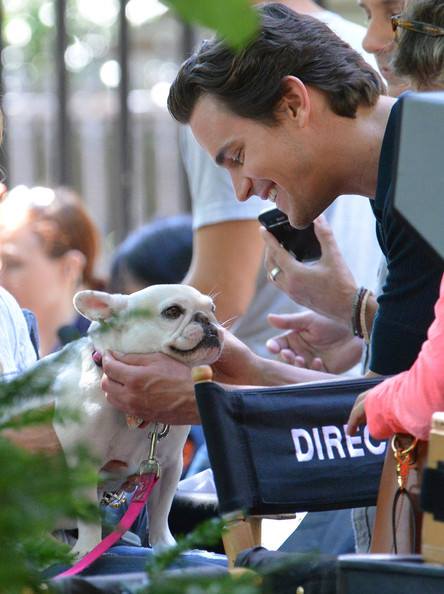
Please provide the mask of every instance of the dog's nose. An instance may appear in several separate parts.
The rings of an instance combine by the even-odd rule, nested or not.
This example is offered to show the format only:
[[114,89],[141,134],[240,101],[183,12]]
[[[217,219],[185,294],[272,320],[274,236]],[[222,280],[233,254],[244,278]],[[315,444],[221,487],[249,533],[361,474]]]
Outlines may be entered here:
[[195,314],[193,319],[202,326],[205,336],[211,336],[218,337],[218,330],[216,326],[209,320],[208,316],[202,313],[203,312],[199,312]]

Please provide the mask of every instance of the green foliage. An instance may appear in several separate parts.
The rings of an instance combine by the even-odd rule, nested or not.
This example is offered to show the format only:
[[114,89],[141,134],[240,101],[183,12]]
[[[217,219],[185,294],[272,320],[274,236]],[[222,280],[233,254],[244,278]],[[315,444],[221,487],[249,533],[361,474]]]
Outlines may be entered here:
[[0,508],[0,592],[19,593],[26,586],[35,588],[40,581],[39,570],[57,562],[70,562],[69,547],[58,543],[50,534],[56,527],[57,520],[64,517],[82,517],[86,519],[93,519],[98,517],[97,507],[84,502],[76,494],[81,487],[93,484],[96,480],[96,474],[89,465],[85,454],[81,455],[78,467],[73,471],[67,468],[63,455],[32,454],[14,446],[5,439],[0,437],[0,491],[2,495],[2,504]]
[[154,556],[147,565],[147,572],[150,579],[150,585],[139,594],[259,594],[260,590],[257,576],[251,573],[247,573],[237,576],[229,574],[208,575],[196,573],[165,573],[171,565],[184,552],[194,548],[196,544],[204,542],[209,546],[218,543],[225,528],[225,522],[221,519],[213,519],[199,525],[194,531],[179,539],[175,546]]
[[51,392],[53,384],[62,365],[69,364],[75,355],[75,349],[69,345],[61,351],[41,361],[35,366],[11,380],[5,379],[0,379],[0,429],[21,427],[51,421],[51,410],[41,409],[42,405],[52,402],[53,398]]
[[177,560],[182,553],[194,548],[199,543],[205,542],[207,546],[214,545],[218,543],[222,534],[225,529],[225,522],[221,519],[212,519],[200,525],[192,532],[184,536],[177,541],[176,545],[156,555],[149,562],[147,566],[147,573],[154,584],[162,576],[162,572],[170,566],[173,562]]
[[113,329],[121,327],[129,322],[137,320],[147,320],[153,317],[153,313],[147,308],[136,308],[129,311],[125,311],[110,315],[106,320],[102,320],[99,322],[99,326],[95,331],[95,333],[100,333],[104,334]]
[[[26,587],[36,592],[41,581],[40,571],[57,562],[68,563],[72,560],[67,546],[56,541],[51,535],[59,519],[80,517],[92,520],[98,518],[97,506],[85,502],[79,495],[81,489],[97,483],[97,474],[89,462],[86,451],[78,451],[79,462],[75,470],[68,469],[63,455],[34,454],[15,446],[0,433],[0,492],[2,496],[0,510],[0,592],[23,594]],[[74,350],[69,347],[23,374],[10,381],[0,382],[0,429],[12,428],[19,429],[52,421],[53,407],[44,406],[51,400],[51,391],[53,380],[60,369],[60,365],[69,363]]]
[[258,30],[259,22],[258,16],[248,0],[165,0],[165,3],[174,9],[187,21],[207,27],[216,31],[231,46],[235,49],[239,49],[246,45],[253,37]]
[[163,579],[148,587],[143,593],[150,594],[258,594],[261,592],[258,582],[258,577],[252,573],[246,573],[238,575],[234,575],[229,573],[216,575],[194,574],[189,575],[185,574],[164,575]]

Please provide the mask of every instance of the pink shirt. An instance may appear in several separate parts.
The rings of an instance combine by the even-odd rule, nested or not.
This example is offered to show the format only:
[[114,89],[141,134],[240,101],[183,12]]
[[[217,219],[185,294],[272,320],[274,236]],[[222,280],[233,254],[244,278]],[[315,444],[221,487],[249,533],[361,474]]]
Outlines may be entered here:
[[381,439],[389,437],[394,433],[399,432],[408,433],[422,440],[427,440],[429,435],[432,414],[436,411],[444,411],[444,275],[440,287],[440,295],[435,307],[435,319],[429,329],[427,341],[423,344],[420,354],[410,370],[399,374],[383,382],[368,392],[365,402],[365,408],[368,427],[371,435],[376,438]]

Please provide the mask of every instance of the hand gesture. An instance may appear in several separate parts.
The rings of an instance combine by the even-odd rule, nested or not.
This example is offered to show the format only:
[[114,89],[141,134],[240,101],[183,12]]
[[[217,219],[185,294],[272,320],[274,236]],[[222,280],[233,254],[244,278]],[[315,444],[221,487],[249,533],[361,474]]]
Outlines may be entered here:
[[267,341],[267,347],[273,354],[277,354],[286,362],[290,364],[320,371],[325,371],[336,374],[346,371],[359,362],[362,353],[363,341],[353,336],[350,327],[310,311],[301,313],[280,315],[271,314],[267,317],[271,326],[287,331]]
[[271,233],[262,228],[263,237],[266,244],[265,255],[265,264],[268,274],[273,270],[273,279],[277,286],[293,299],[297,303],[328,317],[333,318],[347,324],[350,322],[353,298],[356,291],[355,281],[342,256],[331,229],[323,215],[314,221],[316,235],[321,245],[322,255],[319,261],[311,264],[304,264],[298,261],[280,245]]
[[346,432],[350,435],[355,435],[357,431],[358,426],[366,423],[365,402],[368,391],[366,391],[358,396],[354,404],[347,422],[348,427]]

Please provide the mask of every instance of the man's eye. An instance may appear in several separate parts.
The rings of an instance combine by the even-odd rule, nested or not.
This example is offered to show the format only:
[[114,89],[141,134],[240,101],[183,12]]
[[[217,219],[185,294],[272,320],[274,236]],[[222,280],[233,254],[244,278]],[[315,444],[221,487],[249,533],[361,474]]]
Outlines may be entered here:
[[183,308],[177,305],[173,305],[169,307],[162,311],[162,316],[168,319],[176,319],[180,317],[184,312]]

